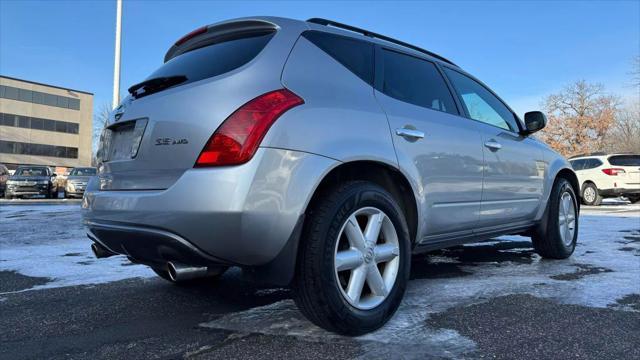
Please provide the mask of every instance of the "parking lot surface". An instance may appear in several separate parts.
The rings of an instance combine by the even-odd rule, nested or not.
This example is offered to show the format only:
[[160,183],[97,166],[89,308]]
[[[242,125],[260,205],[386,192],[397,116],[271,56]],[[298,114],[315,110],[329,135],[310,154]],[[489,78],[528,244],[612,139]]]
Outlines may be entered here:
[[275,288],[244,281],[240,270],[231,270],[217,282],[187,286],[176,286],[158,278],[145,267],[132,264],[122,257],[95,260],[89,249],[90,242],[85,235],[77,202],[69,204],[27,204],[22,206],[0,205],[0,359],[81,358],[190,358],[199,359],[382,358],[521,358],[636,359],[640,357],[640,205],[610,205],[593,208],[582,207],[578,245],[573,256],[566,260],[543,260],[533,252],[529,238],[509,236],[417,256],[412,263],[412,278],[401,307],[389,323],[377,332],[354,338],[333,335],[312,325],[296,309],[288,289]]

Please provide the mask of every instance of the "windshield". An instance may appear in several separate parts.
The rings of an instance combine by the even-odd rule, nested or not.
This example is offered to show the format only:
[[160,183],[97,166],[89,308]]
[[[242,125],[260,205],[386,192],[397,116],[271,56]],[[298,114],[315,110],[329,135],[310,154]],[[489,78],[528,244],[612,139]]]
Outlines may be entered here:
[[610,156],[608,160],[609,160],[610,164],[614,166],[640,166],[640,155],[617,155],[613,156]]
[[69,175],[70,176],[92,176],[96,175],[96,169],[94,168],[74,168]]
[[19,176],[48,176],[46,168],[36,167],[30,167],[28,168],[18,168],[15,173],[14,175]]

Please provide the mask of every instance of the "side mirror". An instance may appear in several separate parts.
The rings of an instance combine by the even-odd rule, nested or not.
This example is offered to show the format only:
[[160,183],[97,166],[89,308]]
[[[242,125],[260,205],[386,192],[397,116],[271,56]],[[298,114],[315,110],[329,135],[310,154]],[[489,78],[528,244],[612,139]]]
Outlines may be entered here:
[[542,129],[546,126],[547,121],[546,117],[542,112],[538,111],[531,111],[524,114],[524,121],[526,130],[525,131],[527,135],[534,133]]
[[51,177],[52,176],[53,177],[57,177],[57,174],[56,173],[52,173]]

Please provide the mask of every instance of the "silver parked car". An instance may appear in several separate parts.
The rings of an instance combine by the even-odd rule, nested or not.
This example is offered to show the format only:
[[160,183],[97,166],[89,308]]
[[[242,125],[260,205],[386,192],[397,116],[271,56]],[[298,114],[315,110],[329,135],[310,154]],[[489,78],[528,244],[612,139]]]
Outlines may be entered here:
[[506,234],[531,236],[535,250],[544,258],[565,259],[574,252],[578,230],[578,180],[567,160],[530,135],[546,126],[546,117],[540,112],[528,112],[522,122],[493,91],[449,60],[418,47],[365,30],[322,19],[303,21],[269,17],[256,17],[227,21],[199,28],[177,41],[166,53],[163,64],[144,81],[129,88],[130,95],[113,111],[100,143],[98,175],[90,180],[83,199],[84,218],[96,257],[124,254],[134,262],[149,265],[159,276],[175,282],[220,276],[231,265],[257,280],[291,286],[297,305],[312,322],[328,330],[351,335],[366,333],[383,325],[395,313],[408,283],[411,255]]
[[65,183],[64,190],[64,198],[77,197],[82,197],[87,184],[91,177],[97,174],[96,168],[90,167],[77,167],[72,169],[67,178]]

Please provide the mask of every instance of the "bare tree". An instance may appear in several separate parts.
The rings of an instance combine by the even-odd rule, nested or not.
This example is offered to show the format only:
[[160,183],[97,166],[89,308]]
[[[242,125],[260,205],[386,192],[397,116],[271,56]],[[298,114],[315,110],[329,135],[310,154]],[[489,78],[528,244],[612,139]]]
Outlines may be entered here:
[[101,135],[103,131],[107,124],[111,109],[110,105],[107,103],[103,103],[100,107],[99,111],[94,115],[93,127],[92,138],[92,155],[92,164],[95,166],[97,163],[97,159],[96,157]]
[[627,152],[631,153],[640,154],[640,102],[637,101],[626,106],[618,112],[614,123],[609,133],[607,140],[607,151],[613,153],[623,153]]
[[544,102],[549,119],[549,124],[539,136],[553,148],[565,156],[570,156],[604,149],[607,145],[606,136],[614,123],[620,100],[614,96],[605,94],[602,84],[594,84],[581,80],[566,86],[560,93],[549,95]]
[[640,89],[640,56],[638,56],[634,58],[632,66],[632,70],[630,72],[632,84],[632,86],[638,87],[639,91]]

